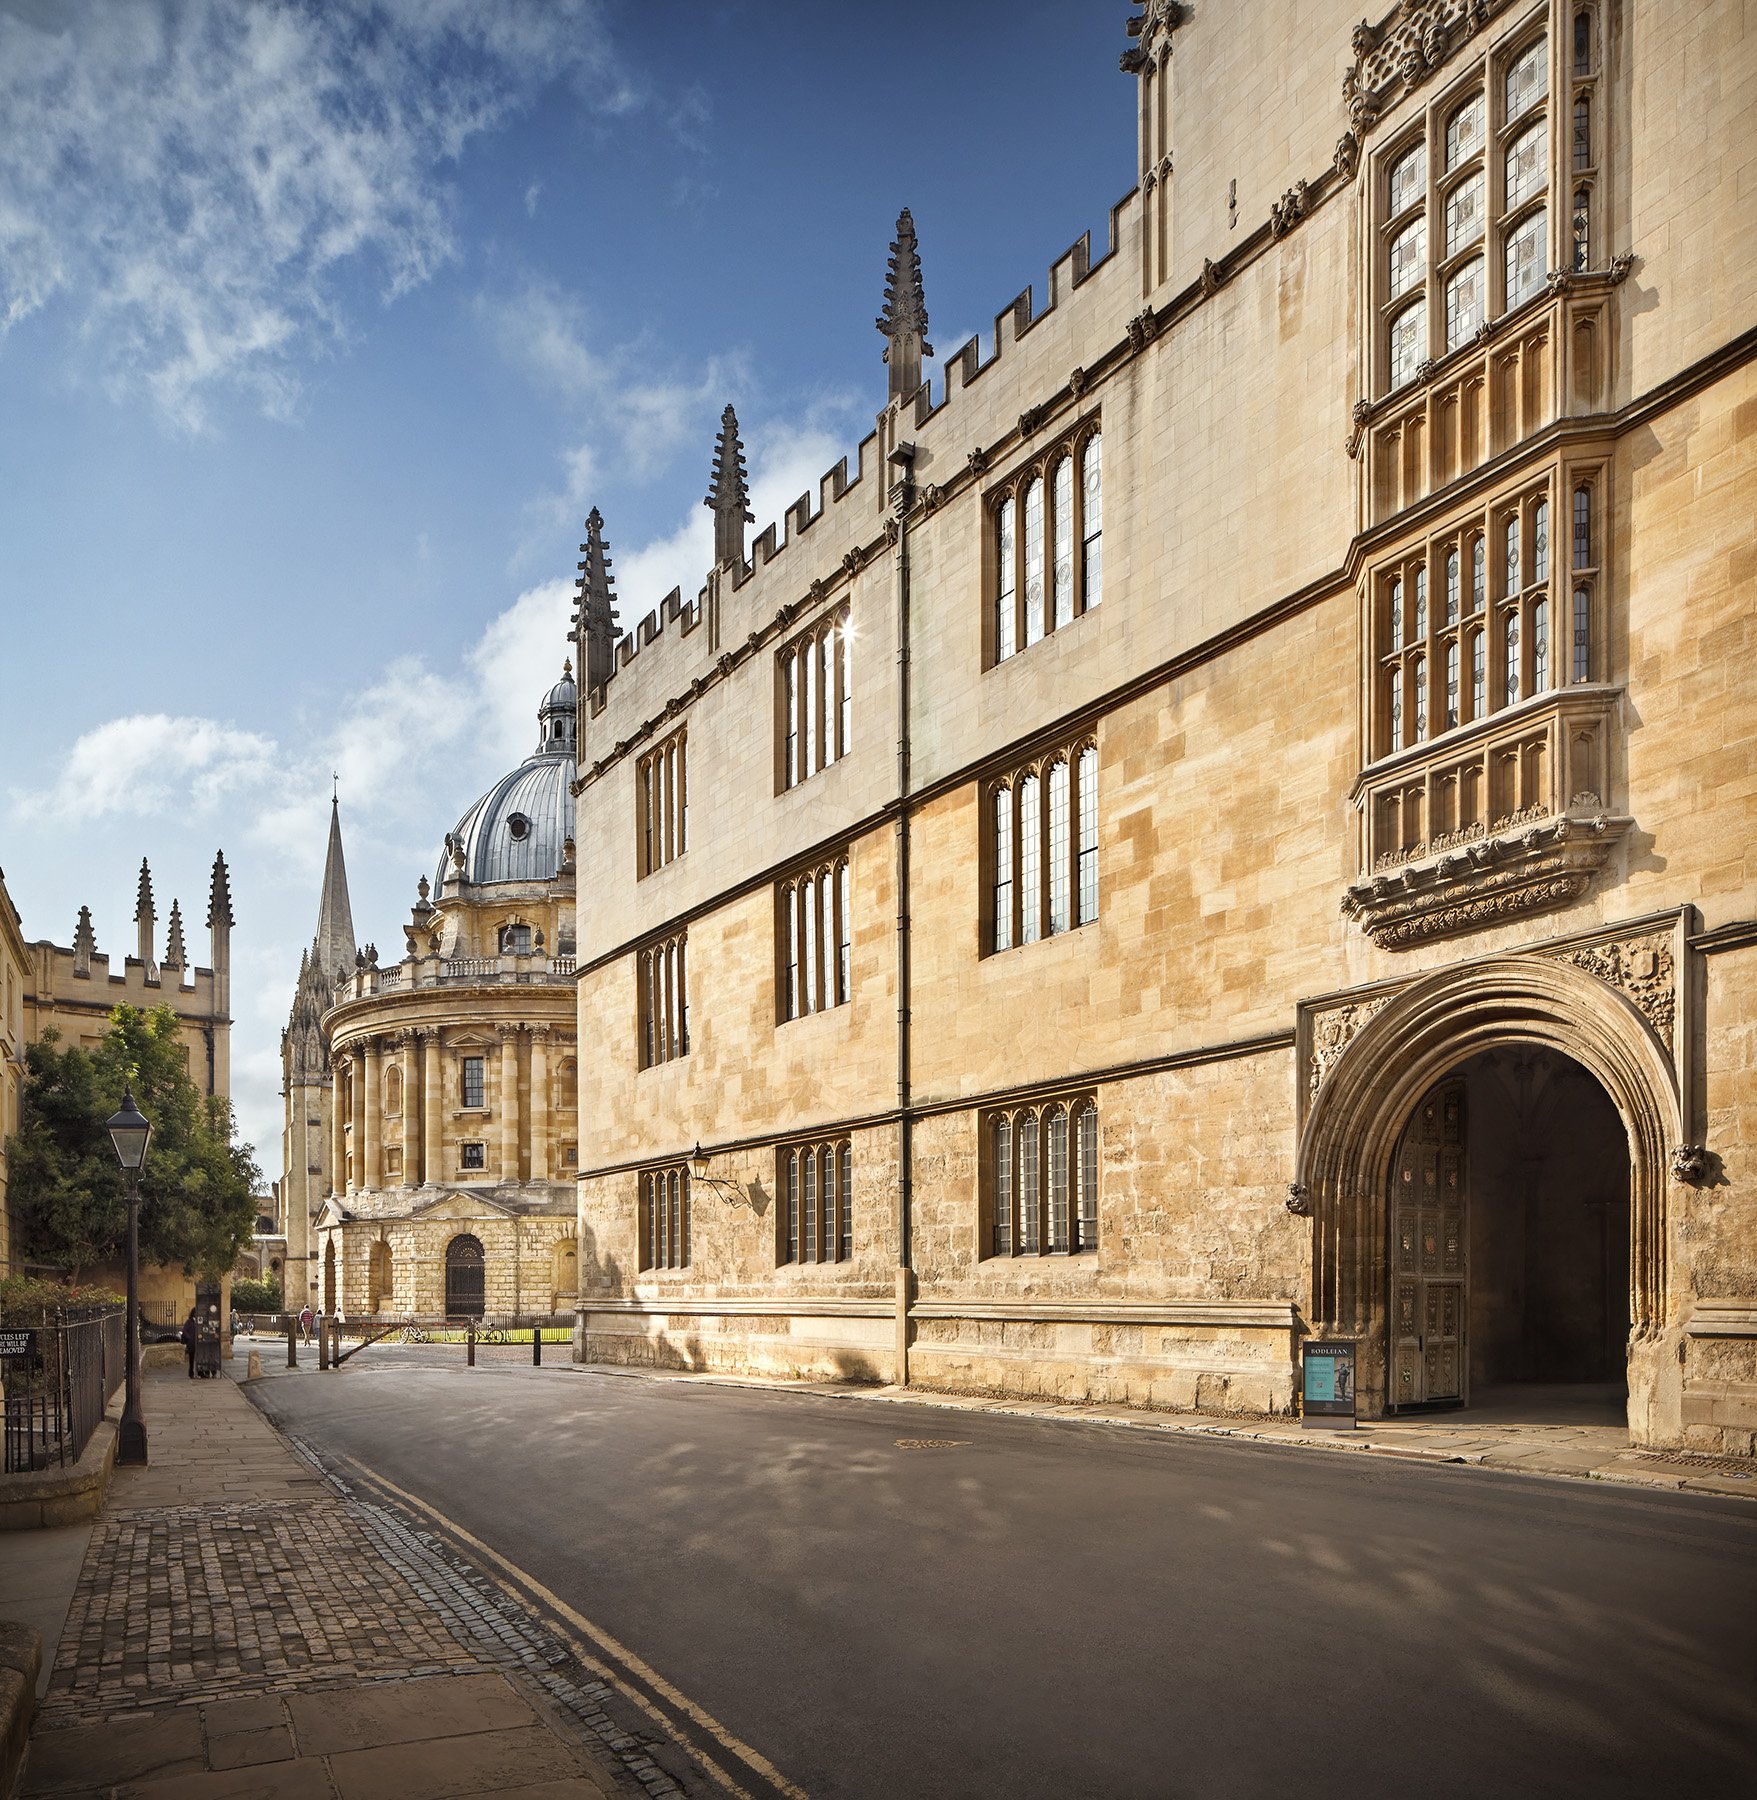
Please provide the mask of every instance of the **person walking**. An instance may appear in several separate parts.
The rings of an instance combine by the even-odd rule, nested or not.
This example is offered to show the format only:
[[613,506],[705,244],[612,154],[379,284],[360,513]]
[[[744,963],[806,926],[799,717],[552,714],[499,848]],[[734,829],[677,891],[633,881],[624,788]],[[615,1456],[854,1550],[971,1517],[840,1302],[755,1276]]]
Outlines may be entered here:
[[314,1313],[308,1302],[300,1311],[298,1319],[301,1342],[308,1345],[313,1341]]
[[196,1348],[199,1336],[196,1311],[192,1307],[183,1325],[179,1335],[185,1349],[188,1378],[195,1379],[195,1368]]

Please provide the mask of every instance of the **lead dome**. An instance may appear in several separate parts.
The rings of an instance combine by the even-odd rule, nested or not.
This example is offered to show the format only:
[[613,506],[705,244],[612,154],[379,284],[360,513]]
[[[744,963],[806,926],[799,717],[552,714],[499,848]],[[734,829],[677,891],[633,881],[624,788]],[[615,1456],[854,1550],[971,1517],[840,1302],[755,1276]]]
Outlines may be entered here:
[[434,890],[440,893],[460,882],[475,885],[552,881],[564,864],[564,850],[574,836],[575,807],[573,789],[578,692],[570,659],[539,707],[539,741],[536,750],[517,768],[502,777],[467,810],[447,839],[439,861]]

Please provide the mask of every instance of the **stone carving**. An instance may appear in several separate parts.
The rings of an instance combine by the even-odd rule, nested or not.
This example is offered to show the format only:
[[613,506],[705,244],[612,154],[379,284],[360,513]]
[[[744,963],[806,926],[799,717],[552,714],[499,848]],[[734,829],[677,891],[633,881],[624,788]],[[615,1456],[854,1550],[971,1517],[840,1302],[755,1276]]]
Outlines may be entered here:
[[1302,178],[1271,207],[1271,226],[1273,237],[1282,237],[1307,214],[1309,198],[1309,184]]
[[986,471],[989,465],[988,453],[978,445],[970,451],[967,458],[967,465],[973,477],[980,478]]
[[1127,327],[1127,337],[1130,348],[1137,352],[1143,349],[1157,334],[1157,319],[1153,310],[1149,308],[1131,318]]
[[1352,180],[1357,170],[1359,157],[1359,140],[1351,129],[1344,133],[1337,143],[1333,158],[1333,166],[1338,177],[1344,181]]
[[1620,285],[1631,272],[1636,259],[1630,252],[1623,252],[1612,258],[1607,272],[1613,285]]
[[901,529],[900,521],[894,515],[887,518],[884,525],[884,540],[887,545],[893,547],[900,541]]
[[1312,1209],[1310,1191],[1306,1184],[1299,1182],[1292,1182],[1288,1184],[1285,1203],[1288,1213],[1297,1217],[1306,1217],[1311,1215]]
[[1347,1003],[1318,1015],[1313,1023],[1311,1034],[1311,1062],[1308,1081],[1308,1093],[1315,1097],[1342,1054],[1362,1027],[1388,1003],[1390,996],[1385,995],[1367,1000]]
[[1185,9],[1179,0],[1144,0],[1144,11],[1126,21],[1125,31],[1136,42],[1121,54],[1119,66],[1124,73],[1151,73],[1158,63],[1153,48],[1162,37],[1168,40],[1173,31],[1185,21]]
[[1574,277],[1571,271],[1563,269],[1552,269],[1546,273],[1546,290],[1553,297],[1561,297],[1569,293],[1574,288]]
[[1076,366],[1070,373],[1067,384],[1071,394],[1077,398],[1085,392],[1089,384],[1087,373],[1083,366]]
[[1021,438],[1027,438],[1035,433],[1043,419],[1045,408],[1037,405],[1023,410],[1018,419],[1018,428]]
[[1707,1181],[1711,1167],[1710,1153],[1705,1146],[1697,1144],[1685,1144],[1674,1147],[1670,1159],[1671,1173],[1675,1179],[1688,1185],[1701,1186]]
[[[1512,917],[1567,904],[1582,895],[1632,821],[1598,815],[1592,818],[1549,818],[1503,834],[1470,841],[1435,857],[1433,844],[1417,847],[1428,859],[1373,873],[1349,886],[1340,907],[1380,948],[1399,949],[1440,937],[1491,926]],[[1497,822],[1495,829],[1524,820],[1524,813]]]
[[1210,259],[1205,258],[1199,282],[1200,290],[1204,296],[1211,297],[1218,292],[1225,280],[1218,266]]
[[1573,947],[1559,952],[1558,957],[1623,993],[1634,1004],[1667,1048],[1671,1048],[1676,1002],[1674,960],[1671,944],[1664,934]]
[[1343,102],[1355,132],[1362,136],[1391,103],[1425,83],[1455,49],[1483,28],[1508,0],[1400,0],[1376,26],[1363,20],[1351,36],[1354,61],[1343,77]]
[[843,567],[846,573],[851,577],[858,573],[865,559],[862,547],[856,546],[846,552],[843,559]]

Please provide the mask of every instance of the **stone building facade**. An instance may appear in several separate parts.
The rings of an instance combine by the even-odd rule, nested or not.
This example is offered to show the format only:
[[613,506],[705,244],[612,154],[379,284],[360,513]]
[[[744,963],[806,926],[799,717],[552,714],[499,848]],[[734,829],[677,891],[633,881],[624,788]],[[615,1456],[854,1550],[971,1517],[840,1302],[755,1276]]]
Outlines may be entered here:
[[578,1077],[572,989],[575,922],[574,776],[577,689],[570,666],[541,702],[537,750],[478,800],[449,834],[432,884],[422,878],[399,964],[381,968],[376,947],[354,948],[338,827],[334,819],[318,932],[302,973],[286,1038],[287,1228],[291,1268],[295,1207],[311,1207],[311,1298],[326,1311],[360,1316],[525,1318],[573,1312],[577,1288],[573,1180],[578,1148]]
[[[24,1048],[53,1028],[62,1047],[94,1048],[105,1036],[115,1007],[169,1008],[176,1018],[190,1076],[201,1093],[230,1099],[230,940],[234,923],[229,871],[222,854],[216,853],[209,877],[208,929],[211,967],[190,962],[180,901],[172,899],[160,956],[156,907],[150,863],[143,858],[137,885],[135,954],[124,957],[119,969],[98,949],[91,908],[81,906],[70,946],[24,939],[18,914],[0,882],[0,1176],[0,1200],[4,1200],[6,1141],[18,1126]],[[194,1280],[179,1267],[148,1265],[141,1270],[141,1298],[166,1316],[194,1303]],[[10,1218],[0,1228],[0,1274],[23,1266],[12,1251]],[[126,1275],[120,1263],[89,1271],[88,1280],[120,1288]]]
[[1338,1],[1250,10],[1152,0],[1128,23],[1140,169],[1097,254],[1083,238],[997,317],[992,356],[965,345],[934,392],[919,383],[928,319],[912,222],[900,220],[882,318],[890,397],[860,449],[748,546],[735,430],[716,462],[717,569],[616,640],[597,520],[581,568],[579,822],[598,874],[582,899],[577,1028],[599,1050],[581,1123],[579,1356],[1234,1411],[1288,1412],[1307,1339],[1353,1342],[1363,1412],[1464,1404],[1518,1382],[1601,1386],[1640,1442],[1749,1453],[1757,1439],[1757,530],[1757,231],[1743,198],[1757,173],[1757,26],[1737,7],[1648,11],[1619,0],[1404,0],[1374,24]]

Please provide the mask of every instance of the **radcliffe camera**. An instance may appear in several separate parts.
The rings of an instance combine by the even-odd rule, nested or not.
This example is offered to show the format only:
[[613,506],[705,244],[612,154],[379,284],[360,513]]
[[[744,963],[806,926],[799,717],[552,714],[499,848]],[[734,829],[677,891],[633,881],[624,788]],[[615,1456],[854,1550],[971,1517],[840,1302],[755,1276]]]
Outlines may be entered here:
[[1757,1794],[1757,18],[1735,0],[1301,0],[640,7],[631,0],[0,0],[0,591],[0,1207],[0,1800],[1290,1800]]

